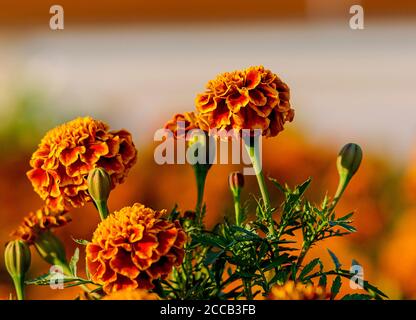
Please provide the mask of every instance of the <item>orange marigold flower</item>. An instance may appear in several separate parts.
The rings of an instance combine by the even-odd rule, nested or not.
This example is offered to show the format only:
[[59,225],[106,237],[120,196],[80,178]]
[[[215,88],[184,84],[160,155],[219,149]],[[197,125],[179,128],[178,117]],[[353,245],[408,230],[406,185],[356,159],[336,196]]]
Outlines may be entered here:
[[32,169],[26,173],[37,193],[46,201],[46,205],[57,210],[68,210],[74,207],[81,207],[91,199],[88,193],[88,187],[86,178],[90,170],[96,167],[102,167],[110,174],[113,188],[124,181],[129,170],[136,161],[137,153],[130,133],[124,130],[114,131],[109,131],[109,127],[105,123],[88,117],[76,119],[50,130],[45,136],[32,156],[30,163]]
[[24,219],[22,223],[11,235],[14,236],[31,244],[36,240],[37,236],[41,233],[49,230],[55,228],[63,226],[70,222],[71,220],[70,216],[64,211],[53,211],[47,207],[42,207],[44,208],[39,209],[34,212],[30,212]]
[[160,300],[159,296],[146,290],[140,289],[124,289],[109,294],[105,296],[102,300]]
[[103,285],[103,290],[108,293],[128,288],[150,289],[154,287],[153,280],[166,278],[174,266],[181,265],[184,254],[183,247],[187,238],[178,221],[172,222],[162,217],[167,211],[155,211],[137,203],[130,207],[126,207],[110,215],[100,223],[93,235],[92,242],[87,245],[86,249],[88,269],[94,282]]
[[[199,129],[205,131],[209,131],[209,126],[205,118],[193,112],[186,112],[182,114],[175,114],[172,119],[165,124],[164,128],[170,130],[173,134],[175,138],[185,138],[185,135],[191,130],[195,129]],[[182,122],[181,127],[178,123]]]
[[271,300],[322,300],[329,299],[330,295],[326,291],[324,287],[315,285],[310,283],[308,284],[304,284],[297,282],[292,281],[288,281],[282,286],[275,285],[271,289],[268,299]]
[[196,97],[196,107],[199,112],[206,117],[210,128],[222,129],[229,130],[233,129],[238,132],[242,129],[261,129],[263,135],[269,137],[276,136],[283,128],[284,123],[293,120],[294,112],[289,102],[290,96],[290,88],[275,74],[261,66],[257,66],[242,70],[220,74],[217,78],[208,82],[206,91]]

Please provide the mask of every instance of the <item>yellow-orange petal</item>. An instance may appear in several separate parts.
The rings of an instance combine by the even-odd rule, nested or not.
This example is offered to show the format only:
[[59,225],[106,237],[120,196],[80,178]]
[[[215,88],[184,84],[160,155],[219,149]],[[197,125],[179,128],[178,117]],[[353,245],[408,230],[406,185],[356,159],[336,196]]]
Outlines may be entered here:
[[226,101],[229,110],[233,112],[234,113],[239,112],[240,108],[244,107],[249,103],[250,99],[248,91],[249,90],[243,89],[242,90],[234,92],[234,93],[227,96]]
[[258,68],[249,68],[247,72],[246,77],[245,87],[250,90],[255,88],[260,83],[261,79],[261,73],[256,69]]

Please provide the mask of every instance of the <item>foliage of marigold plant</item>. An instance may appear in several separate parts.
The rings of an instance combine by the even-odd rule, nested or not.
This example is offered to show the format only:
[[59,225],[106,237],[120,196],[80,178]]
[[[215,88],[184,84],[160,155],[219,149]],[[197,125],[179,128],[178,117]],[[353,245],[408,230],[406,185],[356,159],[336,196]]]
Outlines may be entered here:
[[75,207],[79,207],[91,200],[87,190],[86,178],[90,170],[96,167],[102,167],[110,174],[113,188],[124,181],[130,169],[136,161],[137,152],[133,143],[131,134],[125,130],[109,131],[109,127],[104,122],[95,120],[90,117],[76,119],[52,129],[45,135],[31,159],[30,164],[32,169],[26,173],[35,190],[46,203],[48,207],[59,210],[69,210]]
[[181,265],[184,253],[183,248],[186,239],[186,235],[177,221],[172,222],[162,217],[166,211],[155,211],[140,204],[134,204],[133,206],[124,208],[110,216],[100,223],[93,235],[92,241],[86,246],[87,258],[87,265],[93,281],[103,285],[104,291],[108,293],[127,288],[133,288],[150,289],[154,288],[154,280],[166,278],[174,266]]

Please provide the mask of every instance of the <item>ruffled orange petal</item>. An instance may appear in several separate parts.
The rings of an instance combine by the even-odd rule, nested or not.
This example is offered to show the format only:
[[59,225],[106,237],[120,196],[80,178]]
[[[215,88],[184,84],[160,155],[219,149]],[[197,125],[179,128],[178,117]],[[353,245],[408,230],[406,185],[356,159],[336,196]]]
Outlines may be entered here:
[[255,68],[250,68],[247,73],[246,78],[246,82],[245,87],[250,90],[253,89],[260,83],[261,79],[261,73]]
[[242,91],[238,91],[228,96],[227,95],[226,102],[229,109],[230,110],[235,113],[239,111],[240,109],[241,108],[246,106],[250,100],[250,98],[247,90],[240,90]]
[[111,259],[110,264],[111,268],[116,272],[131,279],[133,279],[137,277],[140,271],[132,261],[131,257],[131,253],[124,250],[120,249],[115,256]]
[[213,99],[212,95],[208,94],[200,94],[202,95],[198,95],[195,102],[196,103],[196,107],[198,110],[199,111],[203,113],[205,112],[209,112],[215,110],[216,106],[217,108],[215,99]]
[[155,235],[145,234],[142,239],[134,244],[134,251],[136,256],[141,259],[148,259],[152,257],[153,252],[157,247],[158,249],[158,240],[159,239],[154,236]]

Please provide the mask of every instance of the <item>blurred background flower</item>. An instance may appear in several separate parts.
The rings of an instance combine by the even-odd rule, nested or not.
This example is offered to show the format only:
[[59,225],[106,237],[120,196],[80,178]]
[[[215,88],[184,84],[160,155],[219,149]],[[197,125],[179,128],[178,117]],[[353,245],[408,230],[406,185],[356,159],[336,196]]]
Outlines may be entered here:
[[[412,40],[416,31],[416,4],[409,1],[364,0],[350,1],[311,0],[285,1],[212,0],[209,5],[189,0],[156,2],[125,0],[114,2],[61,0],[65,15],[65,30],[55,31],[49,29],[49,1],[17,0],[0,4],[0,168],[0,240],[2,248],[25,214],[42,206],[42,201],[33,190],[25,174],[30,168],[29,161],[43,135],[54,126],[80,116],[90,116],[105,121],[113,128],[124,128],[133,133],[133,140],[139,151],[138,162],[132,169],[125,183],[117,187],[110,195],[109,206],[111,212],[139,201],[157,210],[178,204],[181,210],[193,209],[197,197],[192,167],[185,165],[156,165],[153,156],[153,135],[173,114],[193,110],[195,96],[209,79],[222,72],[261,64],[277,73],[291,87],[291,101],[297,117],[277,138],[263,140],[263,165],[266,174],[291,185],[301,183],[311,175],[313,182],[307,197],[319,202],[325,194],[334,195],[338,179],[335,161],[339,147],[348,142],[359,143],[364,153],[362,165],[336,210],[342,215],[356,209],[355,222],[358,232],[350,237],[326,241],[310,253],[309,258],[319,255],[331,264],[326,248],[335,252],[347,267],[353,258],[363,265],[365,278],[375,283],[393,298],[416,298],[416,283],[412,272],[416,267],[416,168],[414,88],[416,43]],[[205,221],[211,226],[233,213],[232,196],[228,189],[228,173],[242,168],[235,165],[214,165],[207,179],[206,198],[208,213]],[[56,231],[72,254],[76,246],[72,238],[90,239],[100,220],[91,203],[70,212],[74,222]],[[28,287],[28,299],[48,299],[73,298],[79,293],[78,289],[52,290],[48,287]],[[351,30],[349,7],[360,3],[365,9],[365,30]],[[4,261],[0,261],[0,298],[7,298],[13,288],[4,266]],[[34,253],[28,278],[45,273],[49,266]],[[247,177],[242,195],[243,203],[259,192],[254,177]],[[273,204],[277,204],[281,196],[277,190],[271,189]],[[346,283],[345,292],[351,291]]]

